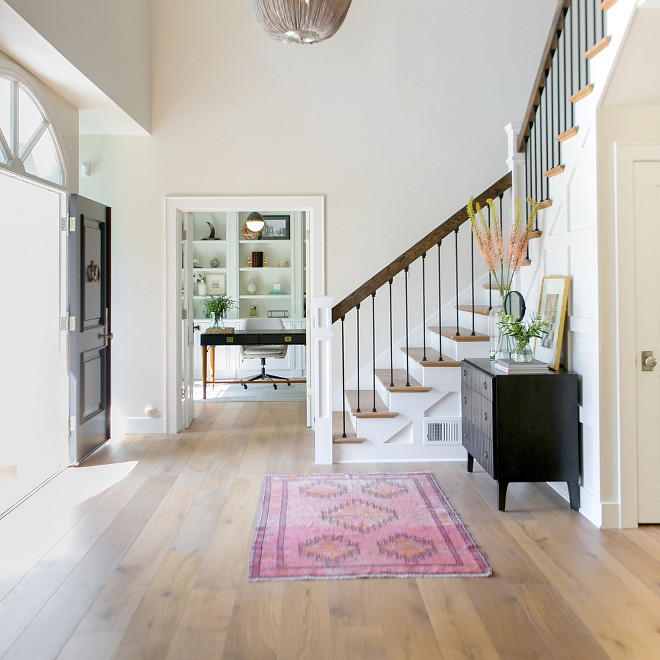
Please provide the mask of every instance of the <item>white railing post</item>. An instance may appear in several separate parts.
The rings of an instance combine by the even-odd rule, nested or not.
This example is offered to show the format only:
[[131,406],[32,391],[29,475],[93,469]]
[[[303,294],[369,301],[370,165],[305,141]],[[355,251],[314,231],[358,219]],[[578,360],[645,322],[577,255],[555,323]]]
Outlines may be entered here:
[[333,298],[328,296],[313,297],[312,337],[313,345],[312,357],[313,361],[314,412],[315,458],[315,464],[331,465],[333,460],[332,423],[332,314]]
[[[504,127],[507,138],[508,154],[506,164],[508,169],[512,175],[511,199],[508,222],[511,228],[515,217],[516,206],[514,200],[520,200],[523,211],[523,217],[526,213],[525,208],[526,192],[525,169],[525,154],[517,151],[517,146],[521,125],[520,123],[510,123]],[[521,289],[522,287],[521,277],[522,273],[519,272],[514,281],[514,288]]]

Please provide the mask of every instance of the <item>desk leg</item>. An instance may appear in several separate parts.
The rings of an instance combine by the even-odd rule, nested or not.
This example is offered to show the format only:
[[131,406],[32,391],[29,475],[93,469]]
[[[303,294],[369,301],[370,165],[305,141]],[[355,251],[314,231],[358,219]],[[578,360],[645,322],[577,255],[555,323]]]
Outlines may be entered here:
[[505,511],[506,491],[507,493],[508,482],[499,481],[498,484],[498,511]]
[[474,457],[468,451],[467,464],[467,472],[472,474],[473,470]]
[[211,378],[212,388],[214,391],[215,385],[215,346],[212,345],[210,348],[210,372]]
[[207,346],[203,344],[202,349],[202,381],[203,399],[206,399],[207,370]]

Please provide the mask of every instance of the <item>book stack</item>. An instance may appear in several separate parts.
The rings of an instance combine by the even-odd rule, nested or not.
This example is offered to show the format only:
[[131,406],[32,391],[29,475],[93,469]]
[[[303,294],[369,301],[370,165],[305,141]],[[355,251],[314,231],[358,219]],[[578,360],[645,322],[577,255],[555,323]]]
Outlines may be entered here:
[[547,364],[536,359],[534,359],[528,362],[519,362],[509,358],[503,358],[495,361],[495,368],[507,374],[539,374],[548,373],[549,368]]

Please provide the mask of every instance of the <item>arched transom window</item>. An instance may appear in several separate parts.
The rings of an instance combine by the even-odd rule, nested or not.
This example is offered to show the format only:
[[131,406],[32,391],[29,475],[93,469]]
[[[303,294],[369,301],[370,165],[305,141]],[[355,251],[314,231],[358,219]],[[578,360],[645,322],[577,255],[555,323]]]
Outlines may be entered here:
[[19,81],[0,75],[0,166],[7,168],[16,173],[29,175],[61,186],[65,185],[64,170],[52,126],[41,106],[27,88]]

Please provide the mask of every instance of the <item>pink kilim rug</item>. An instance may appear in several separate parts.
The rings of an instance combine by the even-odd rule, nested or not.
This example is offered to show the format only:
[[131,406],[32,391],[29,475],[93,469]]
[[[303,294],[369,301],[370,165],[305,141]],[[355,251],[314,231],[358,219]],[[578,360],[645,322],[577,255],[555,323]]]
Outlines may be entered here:
[[482,577],[491,575],[492,571],[430,473],[404,473],[400,474],[350,474],[278,476],[265,476],[261,513],[252,548],[249,580],[337,579],[371,577],[459,576]]

